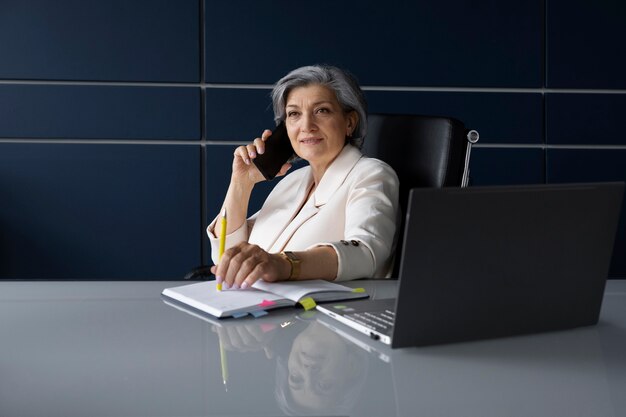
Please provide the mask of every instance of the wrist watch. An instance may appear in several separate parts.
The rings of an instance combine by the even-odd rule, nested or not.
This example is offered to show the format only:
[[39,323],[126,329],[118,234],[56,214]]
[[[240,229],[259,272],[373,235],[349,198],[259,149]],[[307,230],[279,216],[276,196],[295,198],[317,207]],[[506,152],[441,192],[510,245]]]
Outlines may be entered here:
[[284,251],[279,254],[290,263],[291,267],[290,274],[288,280],[298,279],[300,275],[300,271],[301,261],[296,254],[290,251]]

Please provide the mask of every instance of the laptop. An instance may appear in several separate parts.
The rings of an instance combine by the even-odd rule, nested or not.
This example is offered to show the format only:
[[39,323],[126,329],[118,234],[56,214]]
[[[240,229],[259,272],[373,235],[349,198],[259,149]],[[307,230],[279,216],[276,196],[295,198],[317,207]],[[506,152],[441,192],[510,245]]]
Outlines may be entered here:
[[596,324],[598,320],[620,212],[624,182],[614,183],[557,184],[430,189],[412,189],[409,194],[399,277],[397,298],[334,303],[316,306],[319,311],[394,348],[449,343],[565,329]]

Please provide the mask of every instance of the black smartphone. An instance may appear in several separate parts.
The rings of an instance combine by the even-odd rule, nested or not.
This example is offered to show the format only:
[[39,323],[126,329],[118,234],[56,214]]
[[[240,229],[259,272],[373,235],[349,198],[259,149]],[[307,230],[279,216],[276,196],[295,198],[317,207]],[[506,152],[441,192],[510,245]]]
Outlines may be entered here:
[[258,156],[252,160],[259,170],[267,180],[272,180],[280,170],[283,165],[294,155],[294,151],[292,147],[289,139],[284,121],[273,130],[272,134],[265,142],[265,153],[256,155]]

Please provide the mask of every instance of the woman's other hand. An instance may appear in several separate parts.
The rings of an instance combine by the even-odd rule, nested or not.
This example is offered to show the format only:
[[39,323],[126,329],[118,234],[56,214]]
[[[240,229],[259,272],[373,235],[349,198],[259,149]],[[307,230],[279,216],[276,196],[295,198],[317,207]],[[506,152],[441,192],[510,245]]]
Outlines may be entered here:
[[256,245],[245,242],[241,242],[225,251],[218,265],[212,267],[211,272],[215,273],[217,283],[223,283],[223,288],[243,289],[248,288],[259,279],[269,282],[283,281],[288,279],[291,272],[291,264],[278,254],[270,254]]

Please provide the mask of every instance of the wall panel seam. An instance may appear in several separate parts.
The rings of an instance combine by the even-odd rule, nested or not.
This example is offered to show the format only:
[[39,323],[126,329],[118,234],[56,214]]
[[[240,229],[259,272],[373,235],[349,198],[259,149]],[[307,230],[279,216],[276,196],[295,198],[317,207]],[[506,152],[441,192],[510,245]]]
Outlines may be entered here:
[[[458,86],[454,87],[406,86],[374,86],[363,85],[362,89],[366,91],[399,92],[441,92],[494,93],[545,94],[626,94],[626,89],[545,88],[513,88],[491,87],[466,87]],[[202,83],[133,82],[101,81],[63,81],[15,80],[0,80],[0,85],[10,85],[77,86],[146,87],[161,88],[165,87],[174,88],[201,88],[203,91],[207,89],[261,89],[272,90],[273,84],[240,84],[236,83],[228,84]]]
[[[151,140],[123,140],[79,139],[24,139],[14,138],[10,139],[2,138],[0,144],[41,144],[70,145],[140,145],[163,146],[197,146],[203,148],[218,146],[239,146],[248,143],[244,141],[229,141],[211,140],[191,141]],[[626,145],[580,144],[551,144],[521,143],[478,143],[473,146],[476,148],[499,148],[522,149],[576,149],[599,150],[626,150]]]

